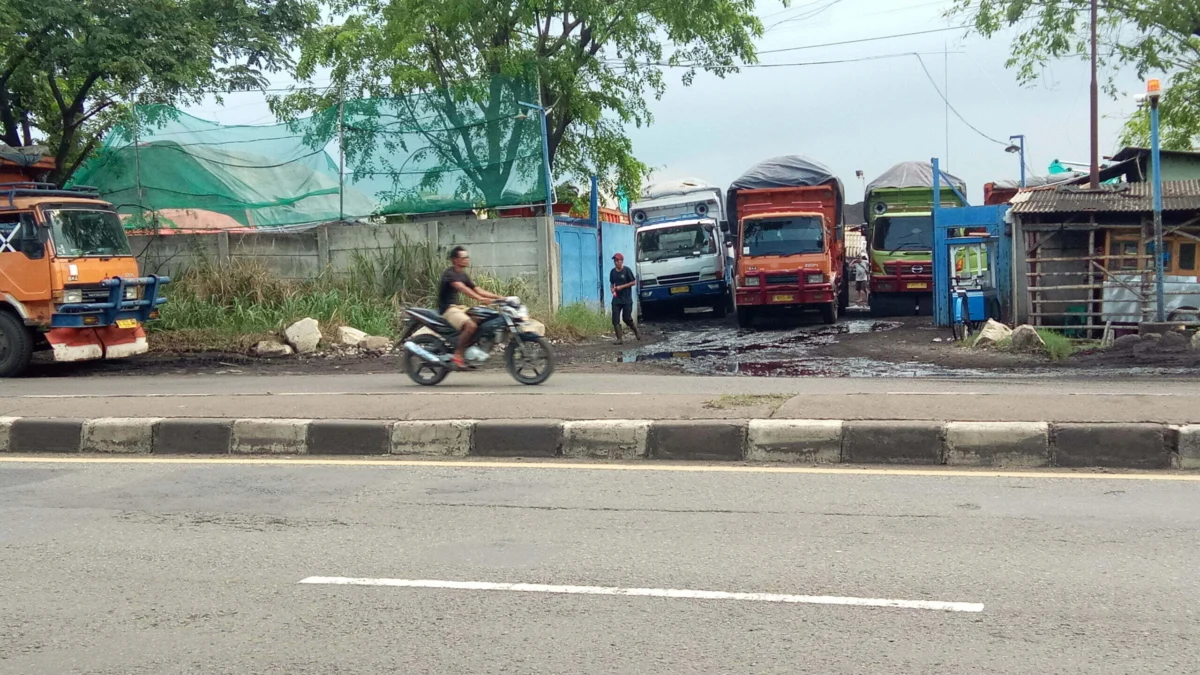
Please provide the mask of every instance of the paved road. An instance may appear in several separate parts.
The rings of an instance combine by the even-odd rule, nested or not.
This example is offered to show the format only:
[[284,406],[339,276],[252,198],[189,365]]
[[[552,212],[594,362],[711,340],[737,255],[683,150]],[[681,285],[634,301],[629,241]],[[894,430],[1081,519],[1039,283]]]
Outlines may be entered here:
[[426,419],[462,418],[647,419],[735,418],[767,417],[831,419],[1031,420],[1093,422],[1200,423],[1200,394],[1194,380],[1148,379],[1003,379],[973,380],[895,379],[745,378],[650,375],[560,374],[541,387],[520,386],[504,375],[480,374],[454,376],[446,386],[420,388],[401,375],[242,376],[234,375],[28,379],[0,381],[0,416],[65,417],[175,417]]
[[[184,674],[189,673],[557,673],[1190,673],[1200,661],[1197,569],[1200,483],[1184,480],[1045,477],[1035,478],[749,471],[554,469],[480,464],[460,467],[137,463],[0,463],[0,673]],[[298,584],[311,576],[747,592],[983,604],[980,612],[654,597]]]

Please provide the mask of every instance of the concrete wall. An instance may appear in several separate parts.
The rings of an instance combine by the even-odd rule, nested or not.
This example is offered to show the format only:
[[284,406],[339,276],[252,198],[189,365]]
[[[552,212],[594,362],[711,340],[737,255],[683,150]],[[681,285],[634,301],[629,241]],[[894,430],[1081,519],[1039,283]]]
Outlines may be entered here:
[[254,258],[279,276],[291,279],[312,279],[328,268],[336,272],[347,270],[353,263],[356,253],[369,257],[392,248],[396,242],[405,239],[414,243],[435,242],[440,252],[448,252],[453,246],[462,245],[470,249],[473,269],[504,278],[522,276],[537,280],[539,287],[552,290],[545,296],[557,295],[556,251],[551,228],[546,218],[515,218],[480,220],[454,218],[443,221],[435,220],[377,225],[328,225],[300,232],[223,233],[196,235],[135,236],[129,239],[145,273],[178,275],[190,266],[206,260],[212,262]]

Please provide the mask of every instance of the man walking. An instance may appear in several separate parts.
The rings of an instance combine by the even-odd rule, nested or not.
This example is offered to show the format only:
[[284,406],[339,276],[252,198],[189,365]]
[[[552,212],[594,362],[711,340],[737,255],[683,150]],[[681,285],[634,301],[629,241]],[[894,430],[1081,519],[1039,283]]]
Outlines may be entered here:
[[855,283],[857,295],[857,305],[862,306],[867,305],[867,286],[869,275],[869,268],[866,256],[864,255],[857,258],[851,265],[851,271],[853,279]]
[[632,288],[637,284],[636,277],[631,269],[625,267],[623,254],[617,253],[613,255],[614,267],[610,272],[610,286],[612,294],[612,320],[617,344],[623,344],[623,338],[621,320],[631,329],[637,339],[641,340],[640,332],[632,317],[633,303]]

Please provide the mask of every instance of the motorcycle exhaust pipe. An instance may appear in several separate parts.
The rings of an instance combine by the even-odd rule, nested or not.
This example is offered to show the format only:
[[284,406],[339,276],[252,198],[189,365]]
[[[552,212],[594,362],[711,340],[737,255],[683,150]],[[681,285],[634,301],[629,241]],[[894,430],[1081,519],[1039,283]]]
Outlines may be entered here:
[[404,349],[430,363],[441,364],[442,360],[436,355],[430,352],[419,345],[411,341],[405,341],[403,344]]

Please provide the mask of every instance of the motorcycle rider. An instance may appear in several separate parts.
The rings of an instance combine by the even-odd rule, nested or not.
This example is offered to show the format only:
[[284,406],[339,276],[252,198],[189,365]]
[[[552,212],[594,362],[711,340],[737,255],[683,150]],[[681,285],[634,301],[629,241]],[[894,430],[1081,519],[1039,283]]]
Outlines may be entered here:
[[476,286],[466,272],[470,262],[469,252],[462,246],[455,246],[448,255],[451,265],[442,275],[438,290],[438,311],[460,334],[458,345],[452,357],[452,364],[459,369],[467,369],[464,353],[477,329],[477,325],[466,312],[467,308],[458,303],[460,293],[481,301],[502,299],[503,297]]

